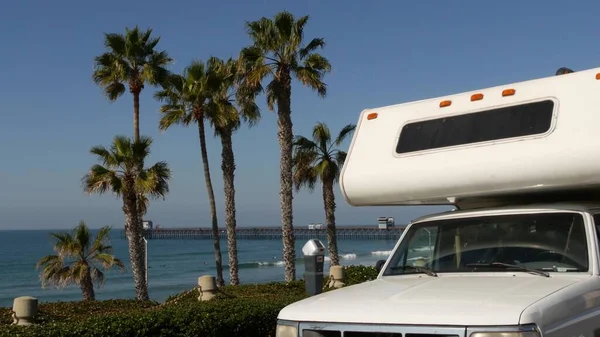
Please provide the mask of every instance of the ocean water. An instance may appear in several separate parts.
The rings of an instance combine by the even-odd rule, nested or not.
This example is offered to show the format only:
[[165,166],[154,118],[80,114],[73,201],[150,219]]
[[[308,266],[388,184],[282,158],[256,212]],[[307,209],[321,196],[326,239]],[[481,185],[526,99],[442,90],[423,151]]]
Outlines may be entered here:
[[[15,297],[27,295],[37,297],[40,302],[65,301],[81,300],[81,291],[76,285],[60,289],[52,288],[42,289],[38,270],[34,269],[37,261],[45,255],[54,254],[50,233],[55,231],[40,231],[0,231],[0,307],[10,307]],[[214,253],[212,247],[212,240],[148,240],[148,268],[149,294],[152,300],[163,301],[169,296],[196,286],[198,277],[204,275],[216,275],[214,264]],[[241,284],[260,283],[284,280],[282,257],[282,240],[238,240],[239,275]],[[126,272],[114,271],[107,272],[105,285],[96,289],[96,299],[134,298],[133,278],[131,273],[126,240],[121,238],[118,229],[111,232],[111,242],[114,254],[124,262],[127,268]],[[376,261],[387,258],[397,241],[375,240],[339,240],[338,245],[342,265],[375,265]],[[296,240],[296,253],[298,257],[296,264],[296,278],[303,277],[304,267],[301,255],[301,249],[306,240]],[[229,273],[227,268],[228,258],[226,240],[220,240],[224,267],[224,277],[228,283]],[[325,262],[325,273],[329,263]]]

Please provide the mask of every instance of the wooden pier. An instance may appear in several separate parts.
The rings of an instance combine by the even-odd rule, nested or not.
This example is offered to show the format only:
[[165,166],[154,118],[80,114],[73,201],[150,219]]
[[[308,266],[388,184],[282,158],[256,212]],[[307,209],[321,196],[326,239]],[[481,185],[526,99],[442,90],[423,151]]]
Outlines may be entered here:
[[[386,229],[380,229],[375,226],[338,226],[336,231],[338,240],[360,239],[361,240],[398,240],[405,226],[397,226]],[[144,237],[149,240],[156,240],[160,239],[167,240],[208,240],[213,238],[212,228],[157,228],[144,230]],[[237,239],[269,240],[282,239],[282,231],[281,227],[238,227],[236,230]],[[320,229],[297,228],[294,228],[294,235],[296,239],[327,239],[326,228]],[[219,228],[219,236],[222,240],[227,238],[227,234],[225,228]],[[125,232],[121,229],[121,238],[125,238]]]

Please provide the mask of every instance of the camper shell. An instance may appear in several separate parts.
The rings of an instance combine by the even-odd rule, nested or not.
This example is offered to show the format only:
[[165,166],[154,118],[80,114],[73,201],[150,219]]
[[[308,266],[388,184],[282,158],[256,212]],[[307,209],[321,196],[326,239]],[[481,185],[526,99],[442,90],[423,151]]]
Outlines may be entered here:
[[375,280],[319,294],[287,306],[278,314],[277,337],[373,337],[377,336],[404,337],[539,337],[600,336],[600,134],[596,130],[600,124],[600,67],[589,70],[516,83],[413,102],[365,110],[361,113],[340,178],[341,193],[352,206],[431,205],[453,205],[456,209],[415,219],[408,224],[387,260],[377,262],[379,273]]
[[484,207],[494,203],[518,203],[537,195],[537,199],[556,194],[549,198],[552,202],[558,198],[568,200],[586,198],[600,186],[600,131],[600,81],[598,75],[600,68],[482,89],[441,97],[365,110],[360,115],[342,172],[340,184],[343,196],[351,206],[410,205],[454,205],[460,208]]

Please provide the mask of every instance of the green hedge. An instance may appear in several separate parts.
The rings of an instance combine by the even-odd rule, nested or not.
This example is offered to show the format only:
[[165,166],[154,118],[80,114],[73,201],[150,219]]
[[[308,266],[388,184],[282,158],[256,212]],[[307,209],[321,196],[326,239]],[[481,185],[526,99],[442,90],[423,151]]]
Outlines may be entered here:
[[[224,337],[233,336],[264,337],[275,336],[275,323],[279,311],[287,305],[305,298],[304,282],[302,280],[289,283],[273,283],[253,285],[229,286],[222,288],[216,299],[208,302],[197,301],[199,294],[196,289],[171,297],[163,304],[130,300],[120,300],[85,302],[44,303],[40,305],[36,325],[29,327],[11,327],[10,308],[0,308],[0,337],[65,337],[70,336],[93,337],[109,336],[120,337],[182,337],[201,336]],[[377,274],[373,267],[352,266],[345,268],[348,286],[375,278]]]

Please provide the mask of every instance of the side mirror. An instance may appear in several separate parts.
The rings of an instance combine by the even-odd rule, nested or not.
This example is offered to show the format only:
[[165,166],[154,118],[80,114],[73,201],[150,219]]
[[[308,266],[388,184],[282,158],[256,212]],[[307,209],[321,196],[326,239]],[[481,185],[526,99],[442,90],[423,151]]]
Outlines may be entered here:
[[387,260],[378,260],[376,264],[376,268],[378,272],[380,272],[384,265],[386,261]]

